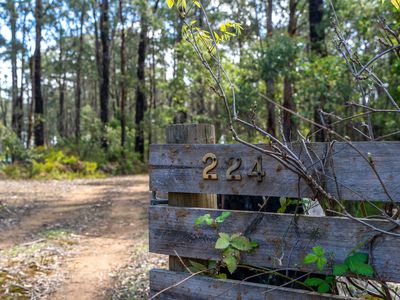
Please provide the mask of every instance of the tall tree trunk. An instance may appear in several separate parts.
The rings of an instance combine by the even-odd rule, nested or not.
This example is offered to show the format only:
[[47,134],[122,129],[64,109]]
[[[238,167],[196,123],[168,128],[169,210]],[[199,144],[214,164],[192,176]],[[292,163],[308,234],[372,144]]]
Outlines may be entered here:
[[20,115],[22,114],[21,105],[19,104],[18,89],[17,61],[17,39],[16,35],[17,31],[17,20],[18,16],[15,5],[15,1],[9,1],[7,5],[9,5],[10,20],[11,28],[11,54],[12,76],[12,128],[19,138],[21,138],[21,134],[22,128],[21,119]]
[[[309,29],[310,46],[311,54],[317,55],[323,57],[327,55],[325,44],[325,29],[323,25],[323,0],[308,0],[309,8]],[[314,105],[314,122],[321,124],[322,122],[320,110],[323,109],[324,105],[326,101],[325,96],[321,93],[319,98]],[[325,131],[321,130],[315,135],[315,141],[326,141],[326,135]],[[314,128],[314,131],[318,129],[320,128]]]
[[33,57],[30,57],[29,60],[30,75],[30,79],[32,83],[32,95],[30,100],[28,96],[28,100],[29,107],[28,116],[28,123],[27,136],[27,140],[26,147],[29,149],[31,145],[32,138],[33,132],[33,121],[34,123],[33,116],[34,108],[35,96],[34,89],[35,91],[34,83],[35,85],[34,78],[34,61]]
[[[101,48],[99,35],[99,31],[97,17],[97,9],[96,4],[97,6],[97,1],[93,1],[92,4],[92,11],[94,22],[94,26],[95,46],[95,54],[97,70],[98,80],[100,83],[102,75],[102,71],[101,64],[102,66],[100,53],[101,52]],[[97,93],[97,87],[95,87],[95,93]],[[97,100],[97,96],[96,95],[95,100]],[[94,83],[97,84],[97,83],[98,82]]]
[[77,145],[79,145],[81,132],[80,128],[81,102],[81,98],[82,90],[81,86],[82,82],[81,75],[82,67],[83,41],[83,29],[85,13],[85,2],[82,2],[81,12],[80,19],[80,28],[79,45],[77,62],[76,79],[76,84],[75,107],[75,140]]
[[[276,127],[275,108],[274,104],[268,101],[266,101],[268,115],[267,116],[267,132],[274,136],[276,135]],[[273,8],[273,0],[267,0],[267,21],[266,19],[267,25],[267,33],[268,37],[272,37],[273,31],[273,24],[272,20]],[[265,83],[266,83],[266,96],[270,99],[274,100],[275,96],[275,82],[274,78],[268,78]]]
[[[293,94],[294,84],[293,79],[290,74],[285,74],[284,81],[283,106],[291,110],[295,111],[295,104],[293,98]],[[296,14],[297,4],[298,4],[297,0],[289,0],[289,14],[288,35],[293,38],[296,33],[297,27],[297,19]],[[293,136],[291,135],[296,131],[296,127],[293,119],[293,115],[287,111],[283,111],[283,130],[286,140],[291,140]],[[289,70],[293,68],[292,63],[289,63]]]
[[123,0],[119,0],[119,15],[121,27],[121,37],[120,60],[120,69],[121,74],[120,89],[120,115],[121,137],[121,141],[122,153],[124,153],[124,148],[126,141],[126,114],[125,110],[126,102],[126,69],[125,46],[125,22],[123,14]]
[[59,63],[60,67],[59,86],[59,106],[58,123],[58,127],[59,133],[62,138],[66,138],[66,118],[65,109],[66,111],[65,102],[65,91],[66,77],[66,73],[64,65],[64,58],[63,31],[62,25],[60,22],[59,33],[60,31],[59,40]]
[[[18,117],[17,123],[20,124],[19,127],[21,131],[21,141],[22,139],[22,132],[24,128],[24,111],[23,107],[24,85],[24,80],[26,79],[26,85],[28,85],[28,78],[26,78],[25,74],[25,60],[26,50],[25,46],[23,46],[21,52],[21,59],[20,80],[20,86],[18,99],[17,103],[17,107],[20,113]],[[24,8],[24,14],[22,32],[22,45],[25,45],[26,41],[27,26],[26,21],[29,11],[25,6]],[[28,94],[28,99],[29,99],[29,95]]]
[[[151,42],[151,66],[150,87],[150,95],[149,116],[149,125],[148,132],[149,130],[148,138],[148,142],[149,146],[152,143],[153,139],[153,137],[152,114],[157,105],[157,91],[156,70],[156,65],[155,46],[154,29],[153,32]],[[158,8],[159,0],[157,0],[153,8],[153,14],[155,14]]]
[[106,149],[108,148],[108,142],[105,135],[105,128],[108,123],[109,119],[109,114],[108,110],[109,102],[109,75],[110,64],[109,41],[109,15],[108,17],[109,10],[109,4],[108,0],[102,0],[101,8],[100,29],[100,35],[102,47],[102,58],[101,71],[102,75],[100,79],[100,117],[104,128],[102,140],[102,147]]
[[32,87],[34,95],[35,106],[34,110],[35,114],[34,122],[35,120],[34,128],[35,146],[43,146],[45,141],[44,132],[44,103],[42,95],[41,86],[41,37],[42,21],[43,11],[42,0],[36,0],[35,13],[35,18],[36,24],[35,28],[36,32],[35,47],[33,62],[34,61],[33,83],[33,87]]
[[309,24],[310,32],[309,30],[310,43],[310,47],[311,51],[321,56],[326,56],[325,37],[325,29],[323,25],[323,0],[309,0],[308,5],[309,3]]
[[138,49],[138,59],[137,74],[138,82],[136,90],[136,106],[135,123],[136,127],[135,140],[135,152],[139,153],[142,160],[144,159],[144,129],[142,124],[147,107],[145,91],[145,65],[147,45],[148,25],[146,6],[143,8],[140,25],[141,26],[140,39]]

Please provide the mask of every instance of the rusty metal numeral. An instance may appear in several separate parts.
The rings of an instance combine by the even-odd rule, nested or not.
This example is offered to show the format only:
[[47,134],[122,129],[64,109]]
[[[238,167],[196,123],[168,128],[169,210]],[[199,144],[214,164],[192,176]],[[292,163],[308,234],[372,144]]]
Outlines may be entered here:
[[263,181],[263,177],[266,175],[264,171],[262,171],[262,158],[263,157],[259,156],[252,166],[251,170],[252,171],[247,174],[250,177],[257,177],[257,179],[259,182]]
[[240,158],[232,158],[228,161],[232,162],[233,160],[233,162],[227,170],[226,173],[226,177],[228,181],[240,181],[242,180],[242,176],[240,175],[232,175],[232,173],[239,169],[241,165],[242,161]]
[[212,153],[206,153],[202,159],[203,163],[206,164],[208,160],[211,160],[211,164],[205,167],[203,171],[203,179],[208,180],[218,180],[218,175],[216,174],[209,174],[209,172],[210,172],[216,168],[218,164],[218,161],[216,155]]

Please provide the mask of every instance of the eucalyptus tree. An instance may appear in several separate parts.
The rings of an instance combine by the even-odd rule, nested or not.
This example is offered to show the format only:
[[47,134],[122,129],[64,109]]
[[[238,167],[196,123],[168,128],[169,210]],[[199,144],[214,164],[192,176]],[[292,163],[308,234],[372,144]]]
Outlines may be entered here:
[[42,23],[44,15],[43,5],[42,0],[35,0],[35,7],[34,11],[35,23],[35,49],[33,57],[33,77],[32,90],[34,102],[34,128],[35,146],[43,146],[45,143],[45,127],[44,102],[42,94],[42,64],[41,66],[42,58],[41,50],[42,34]]

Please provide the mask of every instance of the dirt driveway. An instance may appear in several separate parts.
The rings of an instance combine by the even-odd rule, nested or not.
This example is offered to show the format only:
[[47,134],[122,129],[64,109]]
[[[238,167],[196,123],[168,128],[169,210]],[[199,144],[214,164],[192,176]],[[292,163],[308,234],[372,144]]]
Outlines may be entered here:
[[[27,282],[14,282],[13,289],[20,287],[22,296],[24,290],[30,291],[30,298],[47,296],[51,299],[111,299],[115,285],[116,274],[120,268],[136,261],[131,255],[136,245],[142,245],[142,252],[146,252],[147,218],[147,208],[149,203],[148,180],[146,175],[139,176],[117,177],[106,179],[62,181],[0,181],[0,276],[3,269],[5,279],[11,277],[17,278],[16,263],[10,264],[14,260],[21,261],[21,253],[28,252],[31,260],[33,245],[43,245],[35,248],[42,253],[57,249],[57,264],[53,264],[51,269],[41,270],[41,286],[46,286],[43,282],[46,278],[58,277],[40,293],[40,286],[33,280]],[[43,257],[36,263],[35,270],[42,266]],[[25,247],[27,251],[21,251],[21,247]],[[5,290],[10,292],[10,286],[8,286]],[[40,274],[36,271],[33,276]]]

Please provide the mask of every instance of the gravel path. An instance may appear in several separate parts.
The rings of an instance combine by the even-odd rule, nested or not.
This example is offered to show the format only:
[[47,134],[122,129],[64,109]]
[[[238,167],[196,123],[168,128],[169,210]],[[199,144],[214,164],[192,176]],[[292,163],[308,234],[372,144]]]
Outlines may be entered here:
[[[26,299],[47,296],[48,299],[122,299],[127,296],[137,299],[146,297],[148,281],[147,274],[148,268],[165,264],[165,257],[147,254],[147,210],[149,199],[147,175],[138,176],[118,177],[105,179],[62,181],[0,181],[0,284],[2,270],[9,276],[20,266],[25,265],[27,260],[32,258],[32,253],[26,250],[33,245],[40,244],[39,250],[40,254],[49,247],[57,249],[59,255],[52,260],[58,260],[47,275],[40,274],[40,287],[35,280],[37,273],[32,274],[32,278],[12,283],[25,289]],[[26,249],[18,254],[18,263],[9,264],[15,257],[10,255],[10,249]],[[53,232],[66,234],[50,238]],[[34,251],[33,255],[39,255]]]

